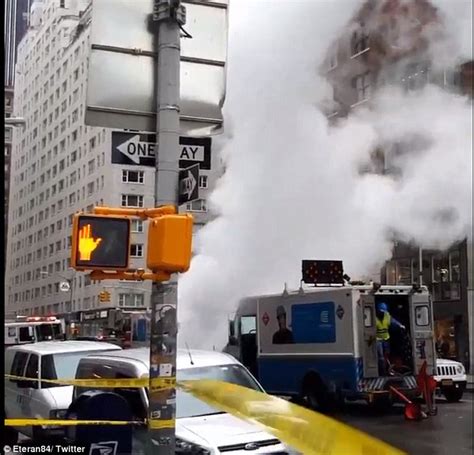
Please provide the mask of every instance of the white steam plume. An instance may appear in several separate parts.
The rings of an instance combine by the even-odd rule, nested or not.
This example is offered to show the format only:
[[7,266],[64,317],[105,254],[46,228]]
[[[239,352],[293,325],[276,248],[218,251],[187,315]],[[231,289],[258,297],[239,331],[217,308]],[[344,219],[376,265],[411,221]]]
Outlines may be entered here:
[[[317,74],[329,47],[360,5],[360,1],[260,1],[237,0],[231,6],[228,90],[225,108],[226,132],[222,153],[226,162],[226,172],[212,196],[212,203],[219,217],[199,231],[199,253],[193,260],[191,270],[180,278],[179,301],[180,343],[198,347],[223,347],[226,341],[227,319],[242,296],[283,290],[284,281],[294,288],[300,280],[300,263],[303,258],[342,259],[347,273],[354,278],[374,271],[390,256],[393,237],[420,242],[424,245],[444,247],[465,235],[470,225],[470,164],[471,154],[470,105],[467,100],[431,87],[409,97],[394,89],[389,89],[380,94],[371,111],[360,110],[335,128],[329,128],[326,118],[315,106],[330,95],[331,90],[327,82]],[[377,145],[404,141],[412,135],[420,144],[414,152],[399,156],[394,164],[400,169],[396,177],[359,173]]]

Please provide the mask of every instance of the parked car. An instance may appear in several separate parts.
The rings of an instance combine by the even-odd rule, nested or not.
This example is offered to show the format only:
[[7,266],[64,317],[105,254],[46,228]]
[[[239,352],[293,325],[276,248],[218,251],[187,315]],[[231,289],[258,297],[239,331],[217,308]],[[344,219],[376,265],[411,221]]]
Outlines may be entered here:
[[[225,452],[230,455],[234,453],[264,454],[287,454],[292,453],[275,437],[263,431],[258,427],[212,407],[182,390],[177,390],[176,399],[176,425],[177,449],[187,453],[215,454]],[[233,357],[227,354],[213,351],[188,350],[178,350],[177,361],[177,380],[204,379],[213,379],[233,383],[263,392],[262,387],[245,367]],[[83,379],[92,377],[107,378],[141,378],[149,376],[149,350],[144,347],[120,351],[94,354],[82,359],[77,368],[76,378]],[[147,418],[149,401],[147,388],[135,389],[114,389],[119,394],[126,398],[131,407],[134,419],[141,420]],[[146,427],[135,429],[133,441],[133,454],[142,454],[146,435]],[[74,400],[91,388],[74,387]]]
[[[116,351],[122,349],[118,346],[106,343],[85,341],[47,341],[30,344],[18,345],[7,348],[5,354],[5,373],[21,377],[35,378],[36,380],[5,379],[4,386],[5,418],[38,418],[50,419],[63,418],[72,400],[73,386],[61,385],[46,382],[42,380],[69,379],[74,378],[77,367],[81,358],[93,352]],[[7,433],[5,443],[12,445],[16,443],[20,432],[36,441],[45,437],[59,435],[63,432],[62,427],[42,426],[27,427],[6,427]]]
[[436,371],[435,380],[437,381],[438,393],[442,394],[448,402],[455,402],[460,401],[466,388],[467,380],[466,372],[464,366],[459,362],[447,359],[437,358],[436,361]]

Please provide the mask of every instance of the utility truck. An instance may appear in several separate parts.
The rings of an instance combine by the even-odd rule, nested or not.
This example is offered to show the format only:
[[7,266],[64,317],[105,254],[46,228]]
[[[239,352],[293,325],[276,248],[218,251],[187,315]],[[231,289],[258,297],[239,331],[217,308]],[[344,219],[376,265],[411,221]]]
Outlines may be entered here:
[[[229,323],[229,341],[225,351],[237,357],[258,379],[269,393],[303,399],[312,406],[324,408],[329,407],[343,399],[353,400],[364,399],[373,404],[392,403],[390,386],[395,387],[407,396],[414,397],[418,395],[416,376],[425,361],[428,374],[433,375],[435,371],[435,346],[433,332],[433,310],[429,290],[424,286],[349,285],[342,277],[342,262],[336,261],[341,267],[332,269],[325,261],[311,261],[319,271],[319,278],[306,278],[305,282],[312,281],[315,286],[301,285],[297,291],[286,290],[280,294],[253,296],[240,301],[234,320]],[[382,302],[386,304],[392,317],[405,326],[405,330],[390,330],[390,355],[384,359],[388,363],[384,375],[379,374],[376,332],[376,304]],[[330,285],[319,286],[321,281]]]

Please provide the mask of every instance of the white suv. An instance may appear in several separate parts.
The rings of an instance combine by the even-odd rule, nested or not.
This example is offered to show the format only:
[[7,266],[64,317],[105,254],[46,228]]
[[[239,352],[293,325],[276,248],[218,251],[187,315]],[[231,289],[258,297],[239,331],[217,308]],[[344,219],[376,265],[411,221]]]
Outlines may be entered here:
[[[118,346],[108,343],[84,341],[47,341],[13,346],[6,349],[5,356],[5,373],[13,376],[33,378],[35,380],[23,380],[11,378],[5,378],[4,385],[4,410],[5,418],[30,418],[59,419],[63,418],[72,400],[73,386],[50,383],[42,380],[69,379],[73,378],[80,359],[90,353],[117,350],[122,350]],[[58,436],[62,434],[62,427],[44,426],[26,426],[17,428],[11,427],[6,427],[6,443],[13,446],[17,441],[19,431],[36,441],[51,436]]]
[[[262,454],[293,454],[275,437],[263,431],[258,427],[212,407],[182,390],[176,390],[176,422],[177,450],[210,455],[226,452],[230,455],[235,453]],[[262,388],[248,370],[232,356],[214,351],[178,350],[177,359],[177,380],[206,379],[214,379],[233,383],[263,392]],[[90,355],[79,362],[76,378],[83,379],[92,377],[109,378],[141,378],[149,376],[149,348],[137,348],[116,352]],[[148,389],[114,389],[115,392],[125,397],[131,407],[135,418],[142,420],[146,418],[148,413]],[[142,454],[146,435],[146,427],[134,430],[133,443],[133,455]],[[82,387],[74,387],[74,400],[89,389]]]
[[464,366],[459,362],[451,360],[438,358],[436,361],[436,371],[435,380],[437,381],[438,391],[443,394],[447,401],[454,402],[461,400],[467,383],[467,378]]

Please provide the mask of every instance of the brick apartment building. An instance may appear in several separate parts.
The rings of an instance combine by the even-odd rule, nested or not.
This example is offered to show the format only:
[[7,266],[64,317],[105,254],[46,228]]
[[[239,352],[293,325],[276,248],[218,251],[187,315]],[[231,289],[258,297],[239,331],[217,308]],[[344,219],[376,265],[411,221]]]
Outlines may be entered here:
[[[327,116],[334,122],[339,118],[347,116],[360,106],[370,107],[371,97],[377,90],[389,84],[401,86],[408,91],[421,89],[428,83],[435,84],[453,92],[473,97],[473,61],[461,62],[454,67],[440,69],[432,64],[429,49],[428,32],[443,33],[443,26],[439,12],[428,0],[413,0],[409,2],[397,0],[374,1],[368,0],[356,14],[337,41],[330,48],[323,69],[333,88],[333,98],[324,108]],[[454,244],[446,251],[423,250],[421,255],[423,271],[422,282],[430,288],[434,302],[435,336],[449,342],[449,357],[461,361],[468,367],[473,364],[469,341],[472,337],[473,274],[472,239],[465,239]],[[419,264],[420,250],[417,245],[409,245],[399,242],[394,246],[392,259],[386,263],[381,272],[381,282],[385,284],[411,284],[419,281]],[[371,161],[363,172],[390,174],[397,171],[390,167],[391,156],[401,151],[408,152],[418,145],[407,139],[403,144],[387,144],[374,150]]]

